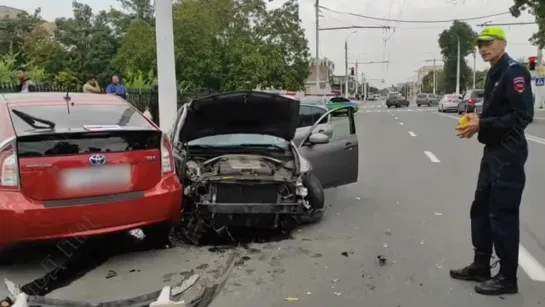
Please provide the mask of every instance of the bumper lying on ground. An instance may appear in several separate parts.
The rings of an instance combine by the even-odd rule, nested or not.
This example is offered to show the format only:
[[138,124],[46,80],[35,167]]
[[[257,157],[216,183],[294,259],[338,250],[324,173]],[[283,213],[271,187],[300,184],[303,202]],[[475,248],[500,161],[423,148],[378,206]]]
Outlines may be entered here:
[[[43,203],[29,199],[17,192],[9,192],[8,199],[18,206],[5,206],[0,211],[0,220],[7,221],[0,224],[0,246],[7,247],[11,245],[28,241],[50,240],[63,239],[73,237],[83,237],[104,234],[132,229],[160,223],[179,223],[182,200],[181,187],[177,178],[173,175],[164,178],[152,189],[140,192],[137,197],[122,200],[105,202],[97,202],[90,205],[70,205],[70,201],[66,201],[66,205],[54,207],[46,207]],[[73,202],[79,202],[76,198]]]

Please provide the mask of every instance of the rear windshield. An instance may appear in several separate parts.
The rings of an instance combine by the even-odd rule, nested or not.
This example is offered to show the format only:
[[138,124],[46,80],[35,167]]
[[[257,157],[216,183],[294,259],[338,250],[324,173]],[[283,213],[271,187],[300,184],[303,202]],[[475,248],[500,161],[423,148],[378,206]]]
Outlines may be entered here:
[[419,94],[418,93],[417,98],[425,98],[428,96],[425,94]]
[[390,92],[392,93],[388,93],[388,96],[392,97],[393,96],[397,96],[401,94],[394,92]]
[[[74,128],[81,128],[86,125],[112,125],[141,127],[147,129],[153,129],[153,127],[134,107],[125,105],[89,105],[85,104],[70,106],[70,114],[66,106],[62,105],[46,106],[42,105],[36,106],[12,106],[10,110],[17,110],[32,116],[55,123],[55,128],[59,129]],[[17,133],[34,128],[19,117],[11,112],[11,116],[14,127]]]
[[471,97],[474,98],[483,98],[484,96],[484,90],[476,90],[472,92]]

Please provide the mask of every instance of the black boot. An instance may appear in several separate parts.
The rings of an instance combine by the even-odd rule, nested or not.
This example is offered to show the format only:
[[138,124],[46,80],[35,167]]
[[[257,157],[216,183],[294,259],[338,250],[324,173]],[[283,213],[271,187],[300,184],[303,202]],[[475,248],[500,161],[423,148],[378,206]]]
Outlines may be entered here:
[[486,255],[475,251],[474,262],[470,264],[470,265],[460,269],[450,270],[450,274],[451,278],[459,280],[483,282],[491,279],[491,270],[490,263],[491,255]]
[[485,295],[495,295],[514,294],[518,293],[518,286],[516,277],[507,277],[500,272],[490,280],[481,283],[475,286],[475,291],[480,294]]

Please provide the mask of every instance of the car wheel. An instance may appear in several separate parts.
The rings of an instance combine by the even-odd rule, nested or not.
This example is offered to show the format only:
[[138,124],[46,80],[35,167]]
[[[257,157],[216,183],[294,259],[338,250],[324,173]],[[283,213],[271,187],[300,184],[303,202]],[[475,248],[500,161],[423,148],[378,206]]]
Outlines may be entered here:
[[144,228],[143,230],[146,240],[151,243],[158,248],[163,248],[171,245],[170,236],[171,231],[172,227],[168,224],[158,224],[154,225]]
[[417,107],[420,107],[421,105],[422,104],[417,104]]
[[183,240],[187,244],[199,245],[200,241],[209,233],[211,229],[211,225],[205,221],[203,217],[199,216],[198,212],[195,212],[195,205],[189,200],[184,200],[184,205],[182,215],[182,220],[180,225],[175,228],[175,234]]
[[458,110],[458,114],[461,115],[463,114],[463,111]]
[[307,199],[309,201],[310,209],[304,214],[299,217],[299,223],[303,224],[307,224],[319,222],[323,218],[324,212],[324,207],[325,201],[324,190],[322,185],[318,178],[312,173],[309,173],[304,177],[303,182],[304,186],[307,187],[308,192]]

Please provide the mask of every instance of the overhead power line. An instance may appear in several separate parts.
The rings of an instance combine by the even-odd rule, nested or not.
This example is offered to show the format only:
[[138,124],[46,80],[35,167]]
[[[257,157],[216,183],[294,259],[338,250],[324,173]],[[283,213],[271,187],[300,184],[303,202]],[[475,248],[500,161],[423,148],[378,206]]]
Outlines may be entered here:
[[450,23],[456,21],[467,21],[476,20],[507,15],[511,15],[511,12],[506,12],[486,15],[473,17],[455,19],[447,20],[402,20],[386,18],[382,18],[378,17],[363,15],[349,12],[341,11],[334,10],[323,6],[318,6],[322,9],[333,13],[342,14],[353,16],[361,18],[382,21],[390,22],[409,23],[419,23],[423,24],[428,23]]

